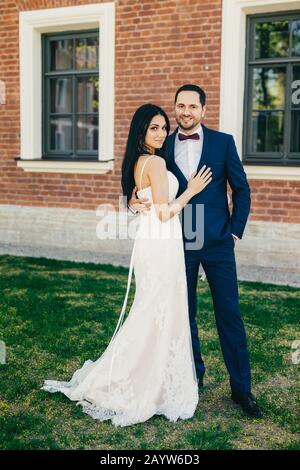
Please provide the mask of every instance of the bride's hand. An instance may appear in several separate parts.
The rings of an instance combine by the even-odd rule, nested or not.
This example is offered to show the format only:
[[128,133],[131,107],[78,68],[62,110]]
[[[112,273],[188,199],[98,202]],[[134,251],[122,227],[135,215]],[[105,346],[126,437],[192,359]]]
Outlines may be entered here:
[[189,188],[192,192],[194,196],[195,195],[199,193],[211,182],[212,178],[212,173],[210,167],[206,168],[205,164],[199,171],[198,173],[194,172],[188,182],[188,190]]

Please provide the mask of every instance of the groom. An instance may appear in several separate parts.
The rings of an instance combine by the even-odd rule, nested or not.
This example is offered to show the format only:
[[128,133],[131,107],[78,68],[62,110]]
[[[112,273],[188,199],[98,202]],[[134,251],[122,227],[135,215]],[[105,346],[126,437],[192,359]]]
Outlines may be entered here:
[[[232,136],[210,129],[200,123],[206,112],[206,94],[199,86],[188,84],[178,89],[175,96],[175,116],[178,126],[175,132],[168,137],[166,162],[168,169],[177,177],[179,184],[178,197],[183,193],[193,172],[198,171],[204,165],[212,169],[212,182],[200,193],[194,196],[181,214],[188,292],[189,314],[193,351],[199,386],[203,386],[203,377],[205,373],[205,366],[202,358],[196,320],[197,306],[197,297],[196,290],[200,263],[206,275],[212,295],[216,322],[224,361],[229,374],[233,401],[241,406],[248,415],[258,418],[263,415],[251,391],[251,376],[244,325],[241,317],[238,298],[238,285],[234,249],[235,243],[242,238],[250,209],[250,189]],[[140,213],[148,208],[147,201],[138,200],[134,194],[129,202],[129,207]],[[196,232],[204,229],[202,246],[197,246],[195,235],[194,246],[190,237],[191,231]],[[232,189],[233,210],[230,216],[227,197],[227,181]],[[203,208],[203,212],[199,211],[199,207]]]

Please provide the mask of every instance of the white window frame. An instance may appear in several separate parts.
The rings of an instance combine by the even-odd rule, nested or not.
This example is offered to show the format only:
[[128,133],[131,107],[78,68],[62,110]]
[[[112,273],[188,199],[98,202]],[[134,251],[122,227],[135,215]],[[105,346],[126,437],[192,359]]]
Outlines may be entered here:
[[[21,139],[21,153],[17,165],[26,171],[70,173],[105,173],[113,168],[114,152],[114,67],[115,45],[115,5],[113,1],[108,3],[94,4],[20,12],[19,16],[20,30],[19,34],[20,64],[20,117]],[[72,31],[88,30],[91,29],[99,29],[100,46],[99,51],[99,101],[101,105],[99,111],[99,161],[93,162],[51,161],[42,159],[42,34],[46,33]]]
[[[263,14],[271,12],[275,13],[283,11],[288,11],[299,10],[300,6],[299,0],[223,0],[222,13],[222,35],[221,68],[220,113],[220,130],[233,134],[240,157],[242,154],[243,120],[244,105],[245,73],[246,29],[246,16],[252,14]],[[300,167],[286,167],[255,165],[249,165],[245,164],[244,168],[249,179],[264,179],[300,181]]]

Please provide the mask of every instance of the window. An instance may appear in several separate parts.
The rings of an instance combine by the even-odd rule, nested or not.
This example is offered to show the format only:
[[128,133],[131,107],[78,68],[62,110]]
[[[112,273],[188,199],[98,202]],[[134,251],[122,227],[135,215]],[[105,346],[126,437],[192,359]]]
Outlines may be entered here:
[[[107,2],[101,3],[23,11],[19,12],[20,52],[20,157],[16,158],[17,166],[27,172],[40,172],[86,174],[104,174],[114,169],[114,87],[115,25],[115,2]],[[98,117],[98,129],[93,128],[89,131],[85,141],[75,149],[76,129],[73,123],[76,117],[76,110],[73,105],[72,112],[65,112],[63,106],[62,89],[66,86],[65,82],[57,86],[57,93],[60,97],[53,109],[60,108],[56,115],[64,114],[68,116],[56,116],[70,118],[72,122],[71,137],[58,132],[54,151],[50,149],[50,107],[51,103],[49,90],[46,104],[46,82],[50,80],[51,68],[50,39],[64,40],[74,36],[78,37],[82,33],[84,38],[91,33],[99,38],[98,71],[99,88],[98,93],[100,106],[98,113],[94,113],[90,105],[84,104],[86,110],[77,114],[84,117]],[[70,73],[75,69],[60,70],[58,65],[57,70],[52,70],[54,76],[76,80],[76,76],[84,76],[84,71],[78,67],[75,74]],[[64,53],[61,49],[52,60],[61,63]],[[67,153],[66,141],[69,137],[73,146]],[[87,77],[96,72],[91,66],[86,71]],[[72,99],[76,100],[75,88],[72,82]],[[96,137],[91,135],[98,131],[98,147],[95,141]],[[81,127],[82,134],[88,128]],[[86,147],[94,149],[85,152]],[[48,130],[45,122],[48,118]],[[65,149],[57,151],[57,147]]]
[[43,124],[43,159],[77,160],[98,160],[98,135],[99,87],[99,34],[98,30],[72,33],[47,34],[42,36],[43,76],[43,82],[42,86],[43,100],[42,118]]
[[247,25],[246,76],[244,126],[244,160],[248,163],[255,163],[283,165],[300,165],[300,13],[294,13],[264,16],[249,16]]

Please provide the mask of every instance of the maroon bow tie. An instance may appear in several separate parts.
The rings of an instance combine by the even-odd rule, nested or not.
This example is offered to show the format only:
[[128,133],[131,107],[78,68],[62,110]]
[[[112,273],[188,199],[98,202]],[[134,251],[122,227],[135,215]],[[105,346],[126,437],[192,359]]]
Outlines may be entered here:
[[187,139],[195,140],[199,140],[200,138],[199,134],[198,133],[190,134],[192,135],[187,135],[180,133],[178,133],[178,137],[180,141],[189,140]]

